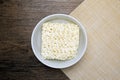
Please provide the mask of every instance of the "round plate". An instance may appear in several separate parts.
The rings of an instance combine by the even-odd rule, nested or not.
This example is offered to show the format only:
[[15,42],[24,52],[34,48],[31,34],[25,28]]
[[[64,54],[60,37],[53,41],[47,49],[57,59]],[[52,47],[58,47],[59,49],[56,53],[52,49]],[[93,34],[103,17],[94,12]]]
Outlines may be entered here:
[[[71,66],[78,62],[82,57],[84,55],[87,45],[87,35],[85,29],[81,23],[73,17],[65,14],[52,14],[54,15],[50,15],[44,18],[39,22],[38,23],[35,27],[32,33],[31,42],[32,48],[34,53],[38,60],[44,64],[45,65],[50,67],[59,69],[64,68],[70,67]],[[80,33],[79,38],[80,36],[79,44],[78,53],[77,51],[77,56],[74,58],[70,60],[58,61],[60,60],[48,60],[43,58],[41,54],[41,46],[42,40],[41,42],[41,37],[42,33],[41,35],[42,25],[44,23],[49,21],[50,22],[66,23],[72,22],[73,23],[77,24],[80,28]]]

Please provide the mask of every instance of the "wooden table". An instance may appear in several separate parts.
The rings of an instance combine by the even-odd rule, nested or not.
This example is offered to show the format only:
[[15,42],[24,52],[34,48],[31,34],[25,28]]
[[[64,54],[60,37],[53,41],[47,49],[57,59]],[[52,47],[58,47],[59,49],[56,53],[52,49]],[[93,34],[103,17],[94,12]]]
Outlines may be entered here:
[[30,40],[31,38],[31,34],[33,29],[39,20],[48,15],[55,13],[61,13],[68,14],[82,2],[84,0],[0,0],[0,80],[69,80],[67,76],[60,70],[50,68],[45,66],[37,60],[32,51],[31,46]]

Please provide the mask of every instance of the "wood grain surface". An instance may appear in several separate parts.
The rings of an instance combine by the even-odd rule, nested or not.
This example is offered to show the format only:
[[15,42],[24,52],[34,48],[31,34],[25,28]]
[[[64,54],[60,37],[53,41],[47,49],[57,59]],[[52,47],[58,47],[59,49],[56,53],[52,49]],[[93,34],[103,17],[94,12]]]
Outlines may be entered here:
[[30,40],[32,31],[35,26],[39,20],[48,15],[55,13],[61,13],[68,14],[82,2],[84,0],[0,0],[0,80],[69,80],[69,78],[68,77],[64,75],[64,73],[60,70],[53,69],[45,66],[37,60],[32,51],[31,46]]
[[75,65],[69,68],[63,70],[68,77],[72,80],[120,80],[120,0],[86,0],[76,8],[70,15],[75,17],[76,18],[83,24],[86,29],[88,36],[88,46],[85,54],[81,60]]

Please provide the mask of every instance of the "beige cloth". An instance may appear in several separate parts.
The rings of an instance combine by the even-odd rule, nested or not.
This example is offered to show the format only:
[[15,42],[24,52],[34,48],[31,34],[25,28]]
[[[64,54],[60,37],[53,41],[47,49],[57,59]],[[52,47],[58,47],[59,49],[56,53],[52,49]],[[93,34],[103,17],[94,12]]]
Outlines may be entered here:
[[87,31],[88,37],[88,45],[87,50],[84,56],[77,64],[73,66],[62,70],[71,80],[120,80],[120,0],[86,0],[75,9],[70,15],[75,17],[76,18],[83,24]]

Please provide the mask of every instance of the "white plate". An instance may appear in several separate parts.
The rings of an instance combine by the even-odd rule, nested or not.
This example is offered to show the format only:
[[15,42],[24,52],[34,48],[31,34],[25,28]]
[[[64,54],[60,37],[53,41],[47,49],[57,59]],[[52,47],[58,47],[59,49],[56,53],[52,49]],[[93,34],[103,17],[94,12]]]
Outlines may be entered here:
[[[45,65],[50,67],[59,69],[64,68],[70,67],[71,66],[78,62],[82,57],[84,55],[87,45],[87,35],[85,29],[81,23],[73,17],[65,14],[52,14],[54,15],[50,15],[44,18],[39,22],[38,23],[34,29],[32,33],[31,42],[32,48],[34,53],[38,60],[44,64]],[[46,22],[49,22],[47,21],[52,22],[67,23],[72,22],[76,24],[80,27],[80,33],[79,37],[80,35],[79,45],[78,52],[76,57],[70,60],[61,61],[57,60],[47,60],[42,57],[41,52],[41,42],[42,44],[41,37],[42,34],[41,33],[42,24]]]

